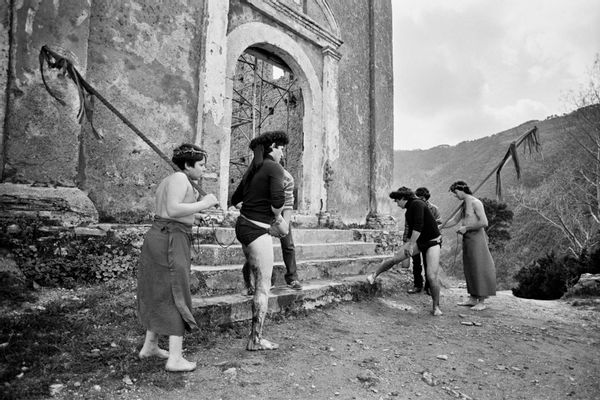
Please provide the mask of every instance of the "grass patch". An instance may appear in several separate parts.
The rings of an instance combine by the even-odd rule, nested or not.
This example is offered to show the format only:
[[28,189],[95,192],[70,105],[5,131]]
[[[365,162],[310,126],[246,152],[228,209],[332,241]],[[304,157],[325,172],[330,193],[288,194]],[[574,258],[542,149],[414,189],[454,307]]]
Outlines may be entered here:
[[[164,360],[138,361],[137,354],[143,342],[144,331],[137,319],[135,309],[135,280],[131,278],[90,286],[79,287],[71,290],[61,289],[44,290],[25,295],[19,301],[2,299],[2,313],[0,317],[0,399],[32,399],[45,398],[51,394],[51,385],[59,384],[63,385],[56,397],[70,398],[77,396],[88,399],[106,398],[107,392],[113,394],[135,390],[141,385],[151,385],[167,390],[184,387],[184,380],[180,374],[169,374],[164,371]],[[219,332],[201,331],[184,337],[184,347],[189,352],[193,352],[214,342]],[[161,346],[168,347],[167,339],[161,337]],[[0,295],[10,295],[15,293],[4,291]]]

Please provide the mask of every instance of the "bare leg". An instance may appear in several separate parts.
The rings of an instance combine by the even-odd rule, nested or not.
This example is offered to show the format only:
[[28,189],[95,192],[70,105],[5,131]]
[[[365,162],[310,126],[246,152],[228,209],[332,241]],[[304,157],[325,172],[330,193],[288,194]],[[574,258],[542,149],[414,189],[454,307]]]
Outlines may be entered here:
[[158,343],[158,335],[154,332],[147,330],[144,344],[138,355],[140,359],[155,357],[166,359],[169,357],[169,352],[163,349],[159,348]]
[[196,362],[191,362],[184,359],[182,354],[183,336],[169,336],[169,355],[168,359],[166,363],[165,369],[170,372],[186,372],[193,371],[197,366]]
[[435,316],[441,316],[442,312],[439,305],[440,301],[440,291],[439,272],[440,246],[436,245],[427,249],[425,256],[427,264],[426,275],[427,273],[427,279],[429,283],[432,300],[432,314]]
[[[376,271],[368,275],[367,276],[367,281],[371,284],[373,284],[375,280],[378,276],[384,272],[388,271],[390,269],[395,265],[400,263],[409,257],[404,252],[404,246],[402,246],[399,251],[392,257],[383,261],[378,267]],[[413,255],[416,254],[413,249]]]
[[[247,260],[242,267],[242,271],[245,287],[247,291],[247,295],[252,296],[254,295],[254,287],[251,280],[251,269],[249,264]],[[242,245],[245,256],[246,254],[246,259],[248,259],[247,253],[247,249]]]
[[280,346],[261,337],[264,323],[268,308],[268,295],[270,287],[274,256],[271,236],[265,234],[253,241],[248,247],[249,264],[255,277],[255,292],[253,300],[253,309],[252,326],[249,339],[247,346],[247,350],[251,351],[262,350],[272,350],[276,349]]

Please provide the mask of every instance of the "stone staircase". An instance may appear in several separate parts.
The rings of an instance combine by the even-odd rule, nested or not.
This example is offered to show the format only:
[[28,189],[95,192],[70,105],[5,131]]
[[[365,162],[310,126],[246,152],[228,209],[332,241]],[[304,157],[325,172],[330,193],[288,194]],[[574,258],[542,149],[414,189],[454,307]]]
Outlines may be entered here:
[[[285,313],[290,311],[305,310],[334,302],[355,300],[373,294],[373,289],[365,282],[365,274],[391,254],[382,251],[382,247],[378,241],[382,232],[377,230],[361,229],[326,229],[294,228],[293,234],[295,244],[298,275],[304,289],[300,291],[287,288],[284,277],[286,270],[282,260],[279,239],[273,239],[275,262],[273,273],[275,285],[270,291],[269,300],[269,313]],[[252,297],[246,294],[241,271],[245,259],[240,244],[235,238],[234,229],[221,227],[201,227],[194,229],[194,242],[192,252],[192,277],[191,282],[194,312],[197,322],[201,325],[218,325],[252,319]]]

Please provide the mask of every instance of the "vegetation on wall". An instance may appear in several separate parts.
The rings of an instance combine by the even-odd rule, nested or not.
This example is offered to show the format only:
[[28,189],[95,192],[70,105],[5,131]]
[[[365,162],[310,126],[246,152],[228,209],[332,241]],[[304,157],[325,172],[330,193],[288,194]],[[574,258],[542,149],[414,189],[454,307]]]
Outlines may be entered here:
[[43,286],[50,286],[73,287],[77,284],[105,282],[118,277],[131,276],[137,264],[139,250],[132,244],[139,238],[133,234],[117,236],[111,230],[102,236],[90,235],[78,235],[71,229],[58,229],[48,230],[35,221],[19,221],[11,223],[10,229],[5,225],[0,228],[0,247],[8,248],[18,266],[27,279]]

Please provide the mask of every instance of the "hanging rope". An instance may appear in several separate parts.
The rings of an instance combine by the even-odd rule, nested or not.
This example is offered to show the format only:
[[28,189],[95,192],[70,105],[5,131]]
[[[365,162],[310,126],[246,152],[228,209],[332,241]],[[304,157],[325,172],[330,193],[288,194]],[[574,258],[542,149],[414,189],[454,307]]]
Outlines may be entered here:
[[[65,102],[48,86],[44,72],[44,64],[47,64],[50,69],[57,69],[72,80],[76,87],[79,95],[79,101],[78,120],[81,125],[86,120],[91,124],[92,131],[97,139],[100,140],[104,137],[94,128],[92,119],[94,107],[94,99],[97,98],[125,124],[133,131],[161,157],[166,162],[176,171],[181,171],[169,158],[134,125],[88,83],[84,79],[75,67],[72,61],[49,49],[48,45],[44,45],[41,49],[39,55],[40,69],[44,86],[51,96],[64,106]],[[196,183],[191,180],[189,181],[200,196],[205,196],[206,192]]]

